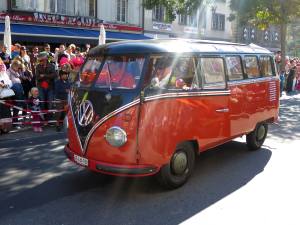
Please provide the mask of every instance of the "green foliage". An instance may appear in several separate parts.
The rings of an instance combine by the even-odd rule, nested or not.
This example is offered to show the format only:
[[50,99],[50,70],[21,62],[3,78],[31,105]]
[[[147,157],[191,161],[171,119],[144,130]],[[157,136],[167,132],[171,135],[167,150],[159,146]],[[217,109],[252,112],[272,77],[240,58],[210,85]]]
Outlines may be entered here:
[[288,26],[287,47],[288,56],[289,55],[300,56],[300,19],[299,19],[294,22],[289,25],[291,26]]
[[164,6],[166,10],[166,16],[167,14],[166,22],[171,22],[175,20],[176,18],[176,14],[185,14],[189,15],[196,11],[201,3],[202,3],[202,0],[144,0],[144,5],[146,9],[152,9],[156,6]]
[[286,24],[290,22],[300,15],[300,0],[231,0],[230,5],[231,9],[236,12],[236,16],[241,24],[249,23],[254,25],[261,29],[266,29],[269,25],[274,24],[276,25],[281,24]]

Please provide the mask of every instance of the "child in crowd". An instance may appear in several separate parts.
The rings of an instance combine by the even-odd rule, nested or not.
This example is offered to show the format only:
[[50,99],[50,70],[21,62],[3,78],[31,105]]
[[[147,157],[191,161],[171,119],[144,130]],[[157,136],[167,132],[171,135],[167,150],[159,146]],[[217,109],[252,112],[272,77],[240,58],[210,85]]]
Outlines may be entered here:
[[67,103],[68,93],[70,89],[70,84],[68,80],[69,75],[69,71],[60,70],[59,73],[59,79],[56,81],[55,86],[55,100],[60,102],[56,104],[56,109],[59,110],[60,110],[66,109],[63,111],[60,111],[56,113],[56,121],[57,119],[56,126],[56,131],[60,132],[59,131],[61,130],[62,122],[66,114],[65,110],[66,110],[67,106]]
[[[39,96],[39,92],[38,88],[34,87],[32,87],[30,93],[30,97],[28,101],[29,102],[28,105],[29,109],[33,111],[40,111],[41,109],[41,100]],[[43,131],[41,125],[42,115],[41,117],[40,112],[32,112],[32,125],[34,132],[41,132]]]

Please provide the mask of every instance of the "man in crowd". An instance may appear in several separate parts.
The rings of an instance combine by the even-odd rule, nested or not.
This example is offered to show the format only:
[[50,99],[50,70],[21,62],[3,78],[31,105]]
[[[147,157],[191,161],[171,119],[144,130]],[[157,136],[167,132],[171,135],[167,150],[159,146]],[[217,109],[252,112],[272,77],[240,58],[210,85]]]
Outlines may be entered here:
[[[40,96],[42,101],[53,101],[54,84],[56,77],[57,79],[57,75],[54,64],[48,62],[48,53],[46,52],[41,52],[38,56],[39,63],[36,67],[36,74],[37,86],[39,90]],[[43,108],[46,109],[52,109],[52,104],[48,102],[48,104],[43,104]]]
[[17,44],[14,44],[14,50],[12,51],[11,56],[12,60],[18,56],[20,56],[21,45],[19,43],[15,43]]

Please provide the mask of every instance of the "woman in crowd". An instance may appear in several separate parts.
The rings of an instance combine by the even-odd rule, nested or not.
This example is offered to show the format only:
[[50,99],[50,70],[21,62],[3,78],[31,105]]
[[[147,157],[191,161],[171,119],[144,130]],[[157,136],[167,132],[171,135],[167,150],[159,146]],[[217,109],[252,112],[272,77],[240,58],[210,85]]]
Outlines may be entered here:
[[[10,121],[11,116],[10,107],[0,103],[0,133],[3,132],[5,133],[8,132],[11,126],[11,119]],[[12,84],[11,79],[10,81],[9,77],[6,72],[6,67],[4,63],[0,57],[0,92],[5,88],[11,88]],[[11,98],[9,97],[4,97],[0,99],[1,100],[8,100]]]
[[[14,90],[15,94],[14,99],[17,100],[24,100],[24,92],[23,87],[21,82],[22,78],[22,74],[20,73],[20,69],[22,69],[22,63],[18,60],[13,60],[10,67],[7,71],[7,73],[12,83],[12,89]],[[13,122],[17,122],[18,121],[17,118],[19,111],[19,109],[13,108]],[[19,107],[23,107],[25,103],[21,102],[17,102],[19,101],[15,102],[15,105]]]

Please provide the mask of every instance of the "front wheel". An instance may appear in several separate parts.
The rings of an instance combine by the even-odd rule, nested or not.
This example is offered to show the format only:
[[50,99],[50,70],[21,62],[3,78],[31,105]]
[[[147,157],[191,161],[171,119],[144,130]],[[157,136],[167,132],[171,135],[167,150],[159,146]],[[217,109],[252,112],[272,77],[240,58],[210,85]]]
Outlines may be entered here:
[[178,146],[175,151],[172,157],[171,158],[169,163],[163,166],[158,174],[158,179],[161,184],[166,187],[170,189],[172,189],[177,188],[181,186],[187,181],[191,174],[193,170],[195,162],[195,153],[193,147],[190,143],[183,143]]
[[256,126],[255,130],[250,133],[246,135],[246,140],[248,149],[251,150],[256,150],[260,149],[264,142],[267,135],[268,129],[268,124],[264,123],[261,123]]

